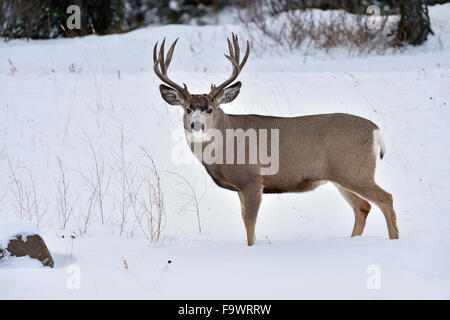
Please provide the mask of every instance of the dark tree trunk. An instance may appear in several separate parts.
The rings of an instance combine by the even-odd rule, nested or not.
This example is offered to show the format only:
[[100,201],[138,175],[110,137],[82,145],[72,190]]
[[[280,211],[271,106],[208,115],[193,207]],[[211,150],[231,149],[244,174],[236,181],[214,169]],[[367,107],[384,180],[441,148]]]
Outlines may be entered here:
[[100,1],[91,3],[89,8],[92,12],[92,18],[95,29],[97,33],[102,34],[106,34],[111,26],[113,17],[111,5],[111,0],[104,0]]
[[396,40],[398,44],[407,43],[416,46],[425,42],[429,33],[434,34],[430,26],[430,22],[428,14],[428,9],[425,0],[398,0],[398,4],[401,16],[401,18],[397,29]]

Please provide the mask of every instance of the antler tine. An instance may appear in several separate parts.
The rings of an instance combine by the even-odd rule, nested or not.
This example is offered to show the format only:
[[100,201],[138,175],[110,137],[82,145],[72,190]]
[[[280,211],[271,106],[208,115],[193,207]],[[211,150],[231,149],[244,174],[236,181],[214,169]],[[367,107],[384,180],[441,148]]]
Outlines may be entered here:
[[162,81],[178,91],[183,95],[186,99],[190,97],[186,84],[183,83],[183,87],[170,80],[167,74],[167,70],[169,66],[172,59],[173,54],[178,38],[174,41],[170,47],[168,52],[166,58],[164,58],[164,53],[165,37],[162,42],[159,50],[159,54],[157,56],[158,47],[158,43],[157,41],[154,47],[153,52],[154,72]]
[[250,51],[250,48],[248,40],[246,43],[247,44],[246,49],[246,53],[245,51],[244,57],[240,65],[241,70],[247,61]]
[[233,47],[229,38],[227,36],[227,40],[229,52],[230,57],[231,57],[235,58],[234,57]]
[[235,58],[239,64],[240,53],[240,49],[238,43],[238,39],[237,34],[236,36],[233,32],[233,42],[235,50]]
[[157,53],[157,48],[158,42],[156,42],[154,47],[153,50],[153,60],[154,64],[155,64],[157,60],[157,56],[156,51]]
[[222,90],[230,84],[237,78],[241,71],[247,61],[249,54],[250,50],[248,40],[247,43],[246,51],[242,62],[240,62],[240,49],[238,41],[238,37],[232,32],[232,41],[227,37],[227,42],[229,51],[229,55],[224,54],[227,59],[231,62],[233,68],[231,76],[224,82],[219,86],[212,84],[211,86],[211,90],[209,94],[212,98],[216,97]]
[[160,68],[163,75],[165,75],[167,74],[165,66],[164,57],[164,52],[165,38],[164,38],[161,44],[159,53],[160,61]]
[[166,70],[167,70],[171,61],[173,55],[174,49],[179,38],[177,38],[173,43],[169,49],[165,63]]

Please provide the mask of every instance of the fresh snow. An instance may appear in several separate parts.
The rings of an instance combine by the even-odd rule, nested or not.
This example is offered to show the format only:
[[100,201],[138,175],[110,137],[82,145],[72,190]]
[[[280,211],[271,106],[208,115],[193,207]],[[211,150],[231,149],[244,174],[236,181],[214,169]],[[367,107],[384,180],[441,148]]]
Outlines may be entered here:
[[23,236],[23,240],[26,241],[26,236],[31,235],[39,235],[39,230],[33,225],[29,221],[23,220],[18,220],[12,221],[6,223],[0,224],[0,248],[7,248],[8,244],[11,239],[15,239],[19,235]]
[[[379,126],[385,140],[387,154],[377,165],[376,181],[393,195],[400,235],[400,240],[389,240],[382,212],[373,205],[362,237],[350,238],[353,225],[353,211],[330,183],[310,193],[274,195],[264,195],[257,223],[255,247],[247,247],[238,196],[215,185],[200,164],[195,161],[183,139],[175,139],[182,125],[182,110],[164,103],[157,88],[160,82],[152,72],[152,52],[154,43],[166,37],[168,42],[180,37],[169,72],[176,81],[185,82],[193,93],[207,92],[212,82],[217,83],[226,78],[232,69],[224,56],[226,35],[237,31],[243,44],[247,33],[242,25],[190,26],[175,25],[147,27],[127,34],[41,41],[12,41],[0,43],[0,223],[15,220],[18,210],[10,166],[30,192],[32,174],[42,220],[30,215],[31,223],[38,224],[55,261],[55,268],[30,268],[31,261],[0,262],[0,299],[94,299],[98,298],[151,299],[298,299],[326,298],[387,299],[450,298],[450,150],[447,145],[450,134],[450,4],[429,7],[434,32],[425,45],[398,53],[350,57],[342,50],[334,50],[328,56],[319,50],[306,56],[300,53],[251,55],[239,78],[243,84],[239,98],[222,108],[228,113],[254,113],[285,116],[340,112],[352,113],[371,119]],[[89,139],[104,158],[106,168],[117,163],[122,131],[125,135],[127,162],[131,165],[140,162],[140,144],[150,150],[161,173],[166,209],[161,243],[151,244],[138,232],[132,232],[133,215],[129,214],[125,232],[120,237],[118,229],[118,200],[121,195],[117,178],[111,179],[105,204],[106,222],[101,225],[97,206],[94,218],[85,235],[79,235],[80,218],[86,213],[87,186],[79,172],[89,175],[92,162],[85,140]],[[75,209],[65,230],[61,230],[56,200],[59,175],[57,156],[63,161]],[[190,182],[201,200],[199,205],[202,233],[198,233],[197,214],[184,194],[190,191],[179,177],[168,172],[180,173]],[[180,163],[178,152],[186,153],[190,163]]]

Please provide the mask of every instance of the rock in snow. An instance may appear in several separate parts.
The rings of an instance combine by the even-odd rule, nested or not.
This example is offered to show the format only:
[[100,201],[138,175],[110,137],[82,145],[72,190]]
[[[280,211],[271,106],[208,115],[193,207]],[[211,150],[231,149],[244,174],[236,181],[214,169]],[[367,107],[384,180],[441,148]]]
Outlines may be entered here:
[[15,256],[17,257],[28,256],[34,259],[41,261],[44,266],[49,266],[53,268],[54,262],[52,257],[45,243],[36,228],[28,222],[24,221],[16,221],[0,225],[0,259],[9,256]]

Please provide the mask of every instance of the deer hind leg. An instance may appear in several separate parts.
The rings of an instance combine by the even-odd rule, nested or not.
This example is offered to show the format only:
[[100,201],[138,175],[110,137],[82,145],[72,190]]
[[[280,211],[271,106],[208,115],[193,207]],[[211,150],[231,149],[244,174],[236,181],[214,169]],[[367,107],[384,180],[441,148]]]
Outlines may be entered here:
[[351,237],[357,236],[361,236],[363,232],[366,223],[366,219],[371,209],[371,205],[367,201],[356,195],[356,194],[345,189],[336,184],[335,184],[337,188],[343,197],[353,209],[355,217],[354,227],[352,232]]
[[247,234],[247,240],[248,246],[252,246],[255,241],[255,228],[259,207],[261,202],[262,194],[261,188],[258,185],[257,187],[249,188],[239,191],[239,196],[241,203],[241,208],[242,216],[246,230]]
[[396,216],[395,212],[393,208],[393,199],[391,194],[385,191],[380,187],[373,182],[371,183],[359,186],[357,185],[349,185],[348,188],[345,185],[345,188],[352,191],[367,200],[376,204],[380,209],[383,213],[385,217],[387,225],[389,237],[391,239],[399,239],[399,233],[396,222]]

